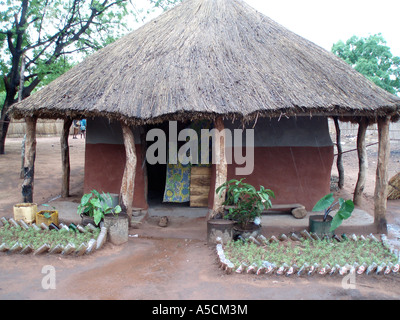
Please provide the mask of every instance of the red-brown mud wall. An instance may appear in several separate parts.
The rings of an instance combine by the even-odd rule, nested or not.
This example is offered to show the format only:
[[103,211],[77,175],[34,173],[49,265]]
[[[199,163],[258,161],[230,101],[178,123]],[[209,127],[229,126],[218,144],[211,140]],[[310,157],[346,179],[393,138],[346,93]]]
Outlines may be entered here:
[[[84,192],[87,193],[94,189],[100,192],[120,193],[120,189],[125,165],[125,150],[124,145],[114,144],[86,144],[85,161],[85,169]],[[133,201],[133,207],[140,208],[147,208],[147,204],[144,192],[144,173],[141,165],[142,153],[141,144],[136,144],[137,163],[136,170],[135,185]]]
[[[253,171],[249,176],[237,175],[235,172],[237,165],[233,164],[228,165],[228,180],[245,178],[245,182],[250,183],[258,189],[261,185],[274,191],[276,198],[271,200],[273,204],[286,204],[299,203],[305,206],[307,210],[311,210],[315,204],[319,199],[330,191],[330,183],[331,169],[333,162],[334,153],[333,146],[327,146],[323,147],[254,147],[254,154],[255,162]],[[209,199],[209,208],[211,208],[214,195],[210,190]],[[213,168],[212,182],[212,186],[215,178],[215,168]]]
[[[100,192],[107,192],[119,194],[126,161],[126,156],[121,127],[119,122],[111,122],[105,118],[91,118],[87,120],[87,133],[86,138],[85,161],[84,193],[87,193],[94,189]],[[144,192],[145,188],[144,179],[144,173],[142,168],[143,158],[142,148],[140,142],[140,133],[138,128],[133,128],[137,158],[137,162],[133,202],[133,207],[138,208],[147,208],[147,204]]]

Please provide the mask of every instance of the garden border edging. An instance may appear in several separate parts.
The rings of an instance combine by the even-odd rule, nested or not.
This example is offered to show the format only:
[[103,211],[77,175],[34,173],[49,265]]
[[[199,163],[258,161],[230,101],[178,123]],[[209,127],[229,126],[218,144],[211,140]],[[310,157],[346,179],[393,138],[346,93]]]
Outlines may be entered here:
[[[91,253],[102,248],[107,239],[107,227],[102,226],[96,238],[91,238],[91,239],[76,246],[71,243],[64,245],[57,243],[52,246],[46,243],[42,244],[39,248],[35,249],[29,244],[23,245],[18,241],[10,247],[4,242],[0,244],[0,252],[7,253],[14,253],[27,254],[31,253],[34,255],[38,255],[47,253],[50,254],[56,254],[80,256]],[[3,227],[9,224],[16,228],[19,228],[27,232],[32,228],[38,231],[44,231],[49,229],[46,225],[42,224],[40,229],[35,223],[29,225],[22,219],[17,222],[12,218],[7,220],[4,216],[1,220]],[[79,225],[77,227],[77,231],[70,231],[68,227],[60,223],[60,230],[64,229],[69,230],[65,232],[75,232],[84,233],[90,230],[93,231],[99,229],[89,223],[85,228]]]
[[[300,267],[293,265],[290,266],[285,264],[277,267],[274,263],[270,263],[265,260],[260,268],[253,265],[248,266],[243,264],[237,267],[225,256],[224,245],[221,239],[217,238],[216,251],[218,257],[217,262],[220,268],[228,274],[237,273],[244,273],[260,275],[265,274],[285,275],[288,276],[295,274],[299,276],[306,274],[310,276],[314,274],[318,274],[322,276],[338,274],[342,276],[349,274],[356,274],[358,275],[365,274],[369,275],[374,273],[380,275],[399,274],[400,264],[400,252],[389,244],[387,237],[384,233],[380,235],[381,240],[378,240],[372,233],[366,236],[360,234],[359,238],[353,233],[349,238],[350,241],[363,241],[368,240],[382,243],[382,245],[389,249],[397,258],[397,263],[393,265],[378,265],[374,263],[366,267],[354,264],[352,265],[344,264],[346,265],[336,267],[334,266],[329,270],[324,266],[320,266],[316,264],[304,265]],[[277,237],[273,235],[268,240],[262,235],[257,236],[257,239],[250,236],[247,240],[252,242],[259,246],[266,245],[274,241],[282,242],[285,241],[301,241],[301,238],[292,232],[289,236],[282,234]],[[304,239],[316,241],[322,241],[319,237],[314,234],[310,234],[307,230],[303,230],[300,236]]]

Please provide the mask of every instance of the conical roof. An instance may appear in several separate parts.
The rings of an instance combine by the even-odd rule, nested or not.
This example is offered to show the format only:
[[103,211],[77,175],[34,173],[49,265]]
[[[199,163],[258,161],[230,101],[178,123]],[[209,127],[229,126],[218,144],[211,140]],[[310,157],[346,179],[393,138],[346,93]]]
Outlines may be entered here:
[[371,82],[333,54],[288,30],[240,0],[187,0],[154,20],[95,53],[36,93],[12,107],[11,112],[17,118],[32,115],[47,118],[63,118],[67,116],[104,116],[114,119],[123,119],[140,123],[149,123],[171,119],[192,119],[198,117],[214,117],[221,114],[237,118],[251,119],[259,116],[302,115],[349,115],[374,117],[387,114],[397,114],[400,104],[400,98],[390,94]]

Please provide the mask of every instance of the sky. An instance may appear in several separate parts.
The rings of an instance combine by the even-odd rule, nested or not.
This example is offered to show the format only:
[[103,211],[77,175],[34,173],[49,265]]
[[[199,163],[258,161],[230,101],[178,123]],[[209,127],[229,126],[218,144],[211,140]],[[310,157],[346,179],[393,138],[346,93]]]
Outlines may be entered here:
[[324,48],[330,51],[333,44],[340,40],[345,41],[354,35],[361,37],[367,37],[374,34],[381,33],[390,48],[393,55],[400,56],[400,0],[394,0],[323,0],[243,0],[260,12],[274,20],[288,29]]
[[[345,41],[354,35],[361,37],[367,37],[370,35],[381,33],[390,48],[393,55],[400,56],[400,0],[243,0],[260,12],[269,17],[288,29],[320,46],[329,51],[331,50],[333,44],[340,40]],[[135,7],[139,10],[149,6],[148,0],[135,0],[130,3],[135,3]],[[153,18],[161,12],[157,12],[147,16]]]

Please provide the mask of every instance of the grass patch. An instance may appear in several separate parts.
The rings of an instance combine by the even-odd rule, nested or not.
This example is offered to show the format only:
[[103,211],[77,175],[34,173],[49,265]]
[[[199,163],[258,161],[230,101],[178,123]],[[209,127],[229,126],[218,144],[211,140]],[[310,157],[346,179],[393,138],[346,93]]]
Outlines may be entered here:
[[311,265],[316,263],[321,266],[330,265],[341,265],[358,263],[360,265],[366,263],[368,266],[374,262],[377,264],[385,263],[386,265],[390,263],[396,264],[398,260],[397,256],[379,242],[367,240],[352,241],[348,240],[340,242],[329,240],[314,241],[310,240],[303,240],[300,242],[284,241],[278,242],[273,242],[265,246],[259,246],[251,242],[231,241],[225,246],[224,251],[226,258],[230,260],[236,268],[243,264],[248,266],[253,265],[261,267],[264,261],[280,266],[284,264],[301,266],[306,263]]
[[88,243],[91,238],[96,239],[100,232],[100,228],[93,231],[88,228],[86,233],[70,231],[64,229],[56,230],[35,230],[34,228],[30,228],[27,230],[10,225],[12,224],[7,224],[0,229],[0,244],[5,243],[10,248],[18,242],[24,246],[31,245],[33,249],[37,249],[44,244],[47,244],[53,247],[59,244],[65,246],[69,243],[73,244],[77,247],[83,243]]

